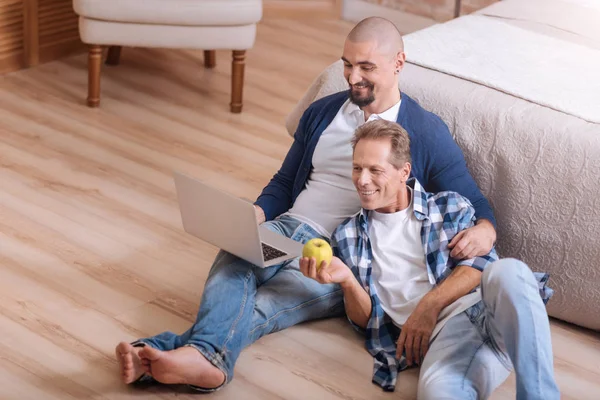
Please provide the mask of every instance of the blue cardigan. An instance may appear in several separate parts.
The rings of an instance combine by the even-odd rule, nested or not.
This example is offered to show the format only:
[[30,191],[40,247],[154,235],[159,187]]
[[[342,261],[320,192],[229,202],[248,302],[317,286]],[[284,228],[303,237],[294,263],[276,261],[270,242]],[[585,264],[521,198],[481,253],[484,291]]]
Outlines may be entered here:
[[[423,109],[419,104],[402,92],[402,99],[397,121],[408,133],[411,141],[412,170],[411,175],[421,183],[427,192],[455,191],[469,199],[474,206],[477,219],[483,218],[488,220],[496,227],[496,222],[490,205],[477,186],[469,172],[462,152],[452,137],[446,124],[436,115]],[[311,104],[301,118],[294,137],[294,141],[280,169],[263,190],[255,203],[263,209],[267,220],[273,219],[290,209],[297,197],[304,188],[312,169],[312,160],[314,151],[321,134],[332,121],[348,97],[348,91],[343,91],[323,98]]]

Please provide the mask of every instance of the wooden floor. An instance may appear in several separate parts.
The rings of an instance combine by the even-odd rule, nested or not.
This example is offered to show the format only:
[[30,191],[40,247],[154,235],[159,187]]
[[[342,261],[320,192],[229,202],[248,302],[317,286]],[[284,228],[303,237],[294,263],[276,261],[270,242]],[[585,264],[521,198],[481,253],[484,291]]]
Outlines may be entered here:
[[[116,343],[169,330],[181,333],[194,319],[205,279],[217,249],[183,233],[171,174],[174,169],[187,172],[239,196],[254,199],[279,166],[291,141],[284,128],[284,118],[321,70],[340,57],[343,39],[352,25],[344,22],[269,20],[260,24],[257,45],[248,55],[244,112],[240,115],[229,114],[230,52],[217,52],[217,69],[204,70],[201,51],[124,50],[122,66],[103,69],[102,108],[92,110],[84,106],[86,83],[86,57],[81,55],[0,77],[0,399],[145,399],[198,398],[181,388],[155,387],[139,390],[120,384],[113,352]],[[208,398],[231,399],[415,399],[417,370],[402,373],[396,393],[385,393],[370,383],[372,360],[351,328],[342,319],[306,324],[263,338],[241,354],[233,384]],[[557,377],[565,399],[600,399],[600,336],[555,321],[552,327]],[[514,399],[514,376],[494,394],[494,399]]]

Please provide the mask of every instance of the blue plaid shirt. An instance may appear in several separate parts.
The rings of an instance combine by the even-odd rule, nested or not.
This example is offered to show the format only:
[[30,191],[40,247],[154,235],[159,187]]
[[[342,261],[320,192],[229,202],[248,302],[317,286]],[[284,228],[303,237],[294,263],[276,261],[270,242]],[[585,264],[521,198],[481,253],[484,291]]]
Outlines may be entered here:
[[[374,370],[373,381],[387,391],[394,391],[398,372],[406,368],[407,364],[403,355],[400,360],[396,359],[396,343],[400,330],[383,310],[371,278],[372,249],[368,234],[368,210],[362,209],[358,214],[343,222],[332,235],[331,243],[335,255],[351,268],[356,278],[370,296],[372,304],[371,315],[365,332],[353,323],[354,327],[366,334],[366,348],[374,358]],[[416,179],[412,178],[407,183],[413,190],[413,205],[415,217],[422,222],[421,234],[429,280],[432,285],[437,285],[450,275],[454,268],[461,265],[469,266],[482,271],[491,263],[499,258],[494,248],[486,256],[463,260],[456,260],[450,257],[449,241],[461,231],[474,225],[475,219],[475,212],[469,200],[455,192],[442,192],[435,194],[427,193]],[[548,274],[536,273],[544,303],[552,296],[552,290],[545,286]]]

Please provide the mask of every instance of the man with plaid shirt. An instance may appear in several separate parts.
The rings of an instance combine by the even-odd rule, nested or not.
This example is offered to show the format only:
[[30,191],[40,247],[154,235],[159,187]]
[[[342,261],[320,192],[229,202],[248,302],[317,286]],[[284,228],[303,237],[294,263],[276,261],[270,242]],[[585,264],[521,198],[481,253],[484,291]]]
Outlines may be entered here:
[[553,293],[546,285],[548,274],[534,273],[522,262],[512,259],[499,260],[494,248],[485,256],[462,260],[452,259],[448,245],[453,238],[475,223],[475,212],[469,200],[454,192],[427,193],[415,178],[410,178],[411,164],[408,134],[399,124],[377,119],[358,128],[353,139],[353,181],[360,197],[362,210],[338,226],[331,239],[335,256],[330,264],[324,262],[317,268],[315,259],[301,258],[300,267],[303,274],[324,284],[339,283],[343,290],[346,313],[353,326],[365,334],[367,349],[374,358],[373,381],[387,391],[394,391],[398,372],[412,365],[421,365],[418,399],[450,399],[487,398],[506,378],[514,367],[517,377],[517,399],[559,399],[559,392],[554,379],[550,330],[545,304]]

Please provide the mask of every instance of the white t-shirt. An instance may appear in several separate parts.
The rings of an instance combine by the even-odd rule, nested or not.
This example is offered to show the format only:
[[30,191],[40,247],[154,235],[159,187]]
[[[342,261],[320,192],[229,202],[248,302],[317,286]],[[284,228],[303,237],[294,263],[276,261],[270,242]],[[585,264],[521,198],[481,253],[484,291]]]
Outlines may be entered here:
[[398,326],[402,326],[416,307],[422,297],[432,289],[433,285],[429,282],[421,236],[422,222],[415,217],[412,204],[412,191],[409,187],[411,194],[410,206],[405,209],[394,213],[381,213],[374,211],[369,212],[369,236],[372,248],[372,279],[383,309]]
[[[352,180],[352,148],[350,142],[355,130],[365,123],[364,112],[356,105],[347,100],[340,109],[330,124],[323,132],[316,146],[312,160],[313,170],[307,182],[305,189],[300,193],[291,209],[286,213],[303,222],[307,223],[322,235],[330,237],[335,228],[347,218],[357,213],[360,208],[360,201]],[[368,120],[383,119],[396,122],[400,106],[400,100],[395,105],[380,114],[372,114]]]
[[[371,266],[373,282],[383,309],[390,317],[398,327],[402,327],[415,309],[421,299],[434,288],[434,283],[429,281],[421,235],[422,222],[415,217],[413,205],[413,192],[410,187],[410,205],[406,209],[393,213],[381,213],[374,211],[369,212],[369,236],[371,244],[373,257]],[[438,318],[438,322],[432,334],[433,339],[448,319],[464,311],[482,299],[478,291],[462,297],[442,310]]]

